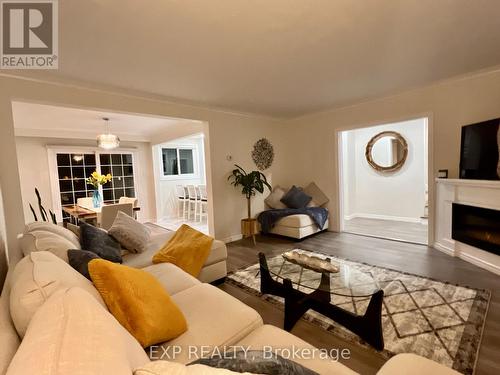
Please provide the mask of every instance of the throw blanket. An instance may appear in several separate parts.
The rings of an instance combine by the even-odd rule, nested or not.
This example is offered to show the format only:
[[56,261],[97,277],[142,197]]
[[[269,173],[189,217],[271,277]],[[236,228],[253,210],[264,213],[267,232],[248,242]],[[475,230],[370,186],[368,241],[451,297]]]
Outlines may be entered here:
[[282,209],[272,209],[264,211],[260,213],[257,219],[260,224],[263,233],[268,233],[274,226],[277,221],[284,217],[297,214],[305,214],[311,217],[320,230],[322,230],[328,218],[328,211],[326,208],[318,207],[305,207],[307,208],[294,209],[290,208]]
[[213,238],[204,234],[185,224],[183,224],[176,232],[174,236],[153,256],[152,261],[154,264],[163,262],[172,263],[193,276],[197,278],[211,250]]

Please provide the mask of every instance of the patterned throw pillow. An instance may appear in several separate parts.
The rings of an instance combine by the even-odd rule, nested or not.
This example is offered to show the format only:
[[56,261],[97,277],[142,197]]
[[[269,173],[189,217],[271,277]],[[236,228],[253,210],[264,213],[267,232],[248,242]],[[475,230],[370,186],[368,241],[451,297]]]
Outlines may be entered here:
[[231,358],[223,358],[223,356],[214,356],[210,358],[202,359],[198,359],[189,365],[200,364],[216,368],[221,368],[241,373],[242,372],[270,375],[278,374],[283,375],[319,375],[314,371],[308,369],[297,363],[282,357],[276,354],[272,354],[261,351],[238,351],[231,354]]
[[108,230],[108,234],[117,240],[123,248],[135,253],[141,253],[145,251],[150,239],[150,230],[144,225],[128,215],[121,211],[119,211],[113,223],[112,227]]

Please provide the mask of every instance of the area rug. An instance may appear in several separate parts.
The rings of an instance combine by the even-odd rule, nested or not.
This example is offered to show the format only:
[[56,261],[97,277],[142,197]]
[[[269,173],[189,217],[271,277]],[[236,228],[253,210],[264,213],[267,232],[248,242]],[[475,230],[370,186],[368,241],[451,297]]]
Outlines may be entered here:
[[[369,273],[384,291],[382,318],[385,348],[380,354],[387,358],[399,353],[414,353],[431,359],[465,374],[473,373],[480,344],[491,293],[487,290],[476,289],[443,282],[386,268],[341,259],[331,256],[327,256],[334,261],[342,261],[363,272]],[[283,299],[279,297],[260,293],[259,263],[227,275],[227,281],[278,306],[283,310]],[[374,350],[356,335],[330,319],[310,309],[302,318],[344,339]],[[355,298],[332,295],[332,303],[359,315],[363,314],[368,304],[368,298]],[[268,263],[282,260],[281,255],[268,259]],[[325,255],[302,250],[309,254],[325,258]]]

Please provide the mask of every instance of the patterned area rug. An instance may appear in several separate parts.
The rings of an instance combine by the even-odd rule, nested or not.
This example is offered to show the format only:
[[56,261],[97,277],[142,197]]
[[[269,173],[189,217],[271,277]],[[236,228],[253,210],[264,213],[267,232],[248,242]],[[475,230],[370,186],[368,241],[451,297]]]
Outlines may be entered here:
[[[487,291],[449,284],[431,279],[384,268],[351,261],[340,260],[361,271],[369,273],[384,291],[384,297],[382,322],[384,333],[385,348],[381,353],[386,359],[398,353],[412,352],[443,364],[465,374],[473,374],[491,293]],[[227,281],[278,306],[283,309],[283,298],[271,295],[261,295],[260,288],[259,263],[228,275]],[[374,350],[354,334],[330,319],[310,309],[302,318],[347,340]],[[337,296],[333,296],[332,303],[359,315],[363,314],[368,304],[368,299]],[[268,259],[268,264],[283,258],[279,256]],[[334,261],[341,259],[331,256],[327,256]],[[308,252],[323,258],[323,254]]]

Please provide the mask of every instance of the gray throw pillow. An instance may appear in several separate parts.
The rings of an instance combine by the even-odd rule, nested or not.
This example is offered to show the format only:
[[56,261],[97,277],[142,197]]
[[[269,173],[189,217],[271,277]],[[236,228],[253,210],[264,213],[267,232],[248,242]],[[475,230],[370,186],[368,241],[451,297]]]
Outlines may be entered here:
[[280,201],[288,207],[297,209],[306,207],[313,198],[302,191],[302,190],[294,185],[284,196]]
[[93,259],[101,259],[98,255],[90,251],[82,250],[76,250],[70,249],[67,254],[68,254],[69,264],[76,270],[88,279],[91,280],[91,278],[88,269],[88,263]]
[[80,226],[80,240],[82,249],[96,253],[100,257],[106,260],[117,263],[122,263],[121,248],[119,243],[115,240],[105,231],[86,223],[82,222]]
[[227,359],[220,356],[216,356],[205,359],[199,359],[189,364],[200,364],[216,368],[220,368],[230,370],[236,372],[246,372],[255,374],[278,375],[317,375],[319,374],[297,363],[282,357],[276,354],[260,351],[238,351],[234,353],[232,351]]
[[150,230],[144,225],[128,215],[121,211],[119,211],[111,227],[107,232],[120,243],[123,248],[135,253],[141,253],[145,251],[150,239]]

